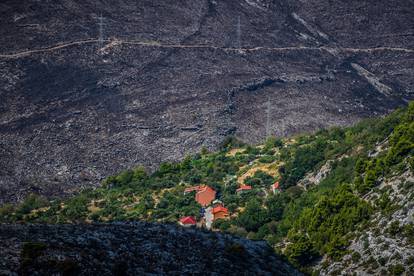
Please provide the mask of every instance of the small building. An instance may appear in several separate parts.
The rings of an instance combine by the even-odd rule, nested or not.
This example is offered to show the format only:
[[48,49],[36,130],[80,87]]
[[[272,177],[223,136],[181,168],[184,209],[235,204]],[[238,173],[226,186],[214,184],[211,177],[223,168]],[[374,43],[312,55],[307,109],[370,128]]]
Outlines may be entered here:
[[211,207],[209,207],[205,209],[205,213],[203,219],[203,223],[204,221],[205,227],[209,230],[210,230],[213,222],[214,220],[214,216],[212,212],[213,207],[209,206]]
[[214,207],[212,211],[213,216],[214,216],[213,220],[222,219],[224,219],[228,217],[229,216],[228,209],[221,205],[220,206]]
[[195,218],[191,216],[186,216],[188,217],[184,217],[179,220],[179,224],[184,227],[187,227],[196,226],[197,222]]
[[215,207],[219,205],[223,205],[223,202],[221,200],[217,199],[215,199],[212,203],[213,207]]
[[194,191],[198,191],[200,190],[200,186],[192,186],[194,187],[189,187],[184,190],[184,194],[186,194],[190,193]]
[[279,182],[275,182],[275,183],[271,185],[271,189],[274,194],[279,193],[280,191],[280,187]]
[[247,191],[252,190],[252,187],[249,185],[243,185],[239,187],[236,191],[237,194]]
[[200,205],[204,207],[209,205],[215,198],[216,196],[216,191],[210,187],[209,186],[205,186],[205,187],[200,188],[196,194],[195,199]]

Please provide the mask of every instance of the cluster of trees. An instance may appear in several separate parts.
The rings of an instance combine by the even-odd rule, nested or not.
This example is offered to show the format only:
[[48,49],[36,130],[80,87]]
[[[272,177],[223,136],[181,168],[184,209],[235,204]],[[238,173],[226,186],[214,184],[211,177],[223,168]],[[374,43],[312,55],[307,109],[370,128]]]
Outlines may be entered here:
[[305,208],[288,233],[288,237],[291,242],[286,249],[286,254],[292,262],[301,265],[306,265],[319,256],[326,255],[334,259],[341,257],[346,251],[345,249],[349,242],[348,234],[353,232],[358,224],[368,220],[371,210],[370,205],[355,195],[354,195],[350,185],[340,185],[332,191],[331,197],[324,195],[320,197],[314,206]]
[[[393,173],[400,172],[408,168],[414,171],[414,124],[413,120],[414,106],[412,103],[406,113],[400,117],[399,125],[393,125],[393,129],[391,133],[383,143],[387,150],[382,152],[379,152],[377,156],[371,158],[366,156],[359,158],[355,166],[355,176],[354,184],[358,192],[363,195],[367,193],[379,183],[380,179]],[[383,128],[391,127],[388,122]],[[387,123],[389,120],[385,120]]]
[[297,182],[304,177],[306,173],[314,169],[319,163],[325,159],[325,155],[324,153],[327,146],[327,141],[323,138],[317,138],[316,140],[310,143],[301,144],[301,143],[296,144],[282,151],[282,158],[287,160],[284,166],[280,167],[279,172],[281,176],[281,184],[283,188],[287,188],[296,185]]
[[269,188],[269,186],[275,182],[275,178],[264,172],[260,170],[259,170],[255,172],[253,176],[251,176],[247,177],[244,181],[245,184],[250,185],[253,187],[262,187]]
[[33,217],[32,212],[34,210],[48,206],[49,202],[43,197],[34,194],[30,194],[24,201],[19,204],[20,205],[15,206],[11,204],[6,204],[0,207],[0,222],[10,222],[18,220],[24,220],[30,218],[28,217]]
[[[117,175],[108,177],[103,183],[102,187],[95,190],[86,190],[73,197],[66,200],[58,200],[50,202],[40,197],[28,197],[25,202],[17,206],[5,206],[0,209],[0,216],[3,221],[38,221],[55,223],[60,222],[76,222],[88,220],[97,221],[143,220],[166,222],[175,222],[180,217],[190,215],[200,218],[200,208],[194,199],[194,193],[184,196],[183,192],[186,186],[191,185],[207,184],[215,189],[217,193],[225,202],[230,211],[235,212],[237,208],[244,207],[249,200],[257,196],[258,190],[273,183],[274,178],[264,172],[258,171],[246,181],[258,189],[240,196],[236,195],[236,190],[239,186],[236,180],[228,177],[237,175],[241,167],[248,165],[253,160],[270,155],[255,147],[244,146],[244,152],[234,156],[227,154],[233,145],[242,145],[232,138],[221,151],[214,153],[209,153],[205,150],[193,156],[186,157],[183,161],[175,163],[171,162],[162,163],[156,172],[150,174],[142,167],[124,171]],[[42,207],[48,207],[48,209],[31,216],[26,216],[32,211]],[[266,152],[270,152],[267,147]]]

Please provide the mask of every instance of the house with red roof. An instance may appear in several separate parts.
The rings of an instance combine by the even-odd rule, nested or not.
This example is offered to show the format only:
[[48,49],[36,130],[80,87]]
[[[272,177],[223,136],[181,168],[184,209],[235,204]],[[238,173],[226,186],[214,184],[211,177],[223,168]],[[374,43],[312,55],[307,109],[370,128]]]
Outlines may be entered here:
[[280,187],[279,182],[275,182],[275,183],[271,185],[271,189],[274,194],[279,193],[280,191]]
[[237,194],[239,194],[246,191],[252,190],[252,187],[249,185],[243,185],[239,187],[236,191]]
[[212,210],[213,218],[214,216],[213,220],[222,219],[224,219],[228,217],[229,215],[227,207],[226,209],[223,205],[219,205],[215,207]]
[[178,223],[182,226],[185,227],[189,227],[194,226],[198,223],[197,222],[195,218],[191,216],[186,216],[188,217],[184,217],[180,219]]
[[190,193],[194,191],[198,191],[202,188],[199,186],[192,186],[194,187],[189,187],[184,190],[184,194],[186,194]]
[[195,199],[200,205],[204,207],[207,206],[215,199],[216,195],[216,191],[210,187],[208,186],[206,186],[202,188],[198,190],[198,191],[196,194]]

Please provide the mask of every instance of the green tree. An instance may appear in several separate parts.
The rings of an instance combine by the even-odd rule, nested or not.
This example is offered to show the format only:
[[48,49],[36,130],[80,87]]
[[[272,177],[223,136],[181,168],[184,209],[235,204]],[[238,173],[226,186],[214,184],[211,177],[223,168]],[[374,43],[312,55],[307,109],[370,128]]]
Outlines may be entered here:
[[286,247],[285,253],[289,260],[295,265],[304,266],[309,264],[313,261],[319,256],[318,251],[314,247],[312,243],[305,233],[301,234],[299,233],[290,237],[291,243]]
[[242,227],[243,227],[248,231],[257,231],[258,228],[270,220],[267,214],[267,212],[262,206],[260,202],[255,198],[253,198],[247,203],[246,208],[239,216],[237,220],[237,224]]
[[269,197],[266,202],[266,206],[268,211],[268,215],[272,220],[276,220],[277,221],[281,219],[283,215],[284,209],[289,201],[289,200],[284,193],[280,193]]
[[88,212],[87,206],[89,202],[88,198],[81,194],[81,195],[72,198],[65,202],[65,207],[62,209],[61,214],[67,219],[73,221],[79,221],[83,220],[86,216]]

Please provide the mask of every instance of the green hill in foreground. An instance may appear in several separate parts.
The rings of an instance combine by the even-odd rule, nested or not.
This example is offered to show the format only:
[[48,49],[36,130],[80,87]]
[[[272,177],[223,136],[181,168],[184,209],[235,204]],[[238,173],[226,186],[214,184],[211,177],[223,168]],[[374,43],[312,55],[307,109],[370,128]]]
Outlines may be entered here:
[[[216,220],[213,224],[213,229],[256,240],[265,240],[279,253],[287,257],[290,262],[308,273],[335,274],[357,272],[400,275],[414,270],[414,119],[414,105],[412,102],[408,108],[398,110],[384,118],[366,120],[348,128],[333,128],[286,139],[269,138],[264,145],[254,146],[246,145],[234,139],[228,139],[219,152],[210,153],[205,151],[176,163],[166,163],[161,165],[158,170],[150,174],[140,167],[120,173],[105,180],[101,188],[83,191],[69,199],[49,201],[34,194],[17,206],[5,205],[0,209],[0,221],[7,223],[23,222],[56,224],[67,223],[133,221],[139,220],[164,223],[176,223],[182,216],[194,216],[197,220],[201,219],[200,207],[194,199],[194,193],[184,194],[185,188],[200,185],[208,185],[217,191],[218,198],[229,211],[229,219]],[[235,192],[241,185],[250,185],[253,189],[240,193]],[[278,180],[280,188],[275,194],[270,188]]]

